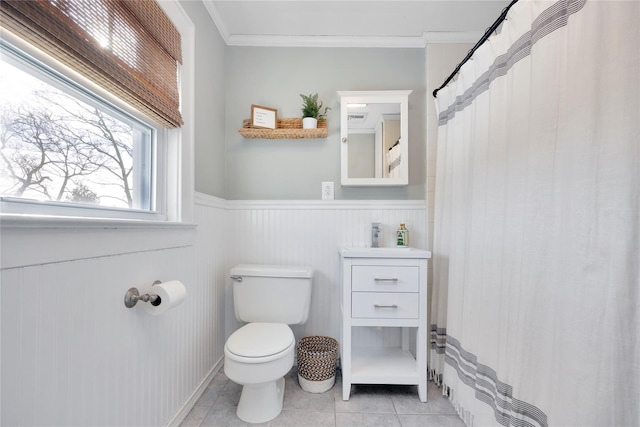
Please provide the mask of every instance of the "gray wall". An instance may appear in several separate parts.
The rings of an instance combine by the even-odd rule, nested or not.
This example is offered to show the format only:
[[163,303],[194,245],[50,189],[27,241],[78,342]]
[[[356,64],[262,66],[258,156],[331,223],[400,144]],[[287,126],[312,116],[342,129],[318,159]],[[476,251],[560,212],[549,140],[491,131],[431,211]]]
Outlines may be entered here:
[[224,81],[225,50],[226,46],[203,3],[199,1],[180,1],[182,6],[196,27],[195,42],[195,87],[196,91],[195,102],[195,154],[195,190],[207,194],[225,198],[225,161],[226,157],[224,139],[225,90]]
[[[225,61],[225,121],[227,168],[226,181],[226,198],[233,200],[251,199],[278,200],[297,199],[312,200],[321,198],[321,181],[335,181],[335,199],[425,199],[426,159],[425,90],[424,53],[423,49],[227,47]],[[338,90],[380,90],[409,89],[414,90],[409,99],[409,137],[410,141],[409,166],[409,186],[388,188],[376,187],[362,188],[340,187],[339,105]],[[328,116],[328,138],[282,140],[244,139],[237,131],[243,120],[249,118],[251,103],[277,109],[279,117],[300,117],[301,94],[317,93],[324,104],[332,108]]]

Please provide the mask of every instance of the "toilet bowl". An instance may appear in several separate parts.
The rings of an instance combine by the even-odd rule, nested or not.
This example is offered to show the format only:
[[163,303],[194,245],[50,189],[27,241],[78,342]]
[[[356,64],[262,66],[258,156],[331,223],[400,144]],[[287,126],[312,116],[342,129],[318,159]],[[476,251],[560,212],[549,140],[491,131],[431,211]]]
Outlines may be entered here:
[[294,364],[295,337],[289,325],[305,323],[308,317],[310,305],[312,270],[306,267],[296,267],[257,265],[238,265],[231,270],[235,313],[238,320],[247,323],[229,336],[225,345],[224,372],[231,381],[243,386],[236,414],[241,420],[251,423],[266,423],[279,415],[282,410],[285,384],[284,376],[290,371]]
[[292,330],[285,324],[271,323],[250,323],[235,331],[227,341],[224,351],[225,355],[224,371],[229,379],[243,387],[237,410],[237,415],[241,420],[252,423],[259,423],[268,421],[274,418],[281,412],[284,394],[284,376],[292,368],[294,360],[295,339]]

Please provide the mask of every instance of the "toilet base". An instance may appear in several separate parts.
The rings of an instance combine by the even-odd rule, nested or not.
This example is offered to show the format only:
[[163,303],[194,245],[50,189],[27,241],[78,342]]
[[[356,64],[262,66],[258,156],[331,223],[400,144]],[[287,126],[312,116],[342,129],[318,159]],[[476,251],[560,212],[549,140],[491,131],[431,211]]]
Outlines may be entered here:
[[244,384],[237,410],[237,415],[241,420],[251,423],[261,423],[269,421],[278,416],[282,410],[285,385],[285,380],[283,376],[277,380],[259,384]]

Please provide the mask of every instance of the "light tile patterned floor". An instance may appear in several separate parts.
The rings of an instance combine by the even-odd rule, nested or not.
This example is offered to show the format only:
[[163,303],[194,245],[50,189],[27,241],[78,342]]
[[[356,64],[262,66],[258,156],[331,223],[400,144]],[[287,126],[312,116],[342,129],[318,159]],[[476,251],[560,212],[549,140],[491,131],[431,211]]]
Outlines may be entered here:
[[270,422],[262,424],[247,424],[236,417],[236,408],[240,395],[241,387],[228,379],[222,371],[217,373],[200,399],[181,425],[183,427],[267,426],[272,427],[416,427],[465,427],[464,423],[457,415],[448,399],[442,396],[440,390],[430,381],[428,388],[428,403],[419,402],[416,386],[385,386],[353,385],[349,401],[342,401],[341,378],[338,373],[335,385],[332,390],[317,394],[305,392],[298,384],[297,369],[294,367],[285,378],[286,382],[283,409],[280,415]]

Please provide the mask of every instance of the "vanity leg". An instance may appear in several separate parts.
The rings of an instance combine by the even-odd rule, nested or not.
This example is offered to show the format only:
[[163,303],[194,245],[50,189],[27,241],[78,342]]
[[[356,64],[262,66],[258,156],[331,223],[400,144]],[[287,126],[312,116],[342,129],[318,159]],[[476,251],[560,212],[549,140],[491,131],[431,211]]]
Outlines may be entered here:
[[344,380],[343,379],[342,391],[343,395],[342,398],[344,401],[348,401],[350,397],[351,384],[349,383],[344,382]]
[[426,329],[418,327],[416,333],[416,358],[418,373],[418,391],[420,402],[427,402],[427,366],[426,359],[427,361],[426,346]]
[[346,325],[343,330],[343,335],[344,343],[342,347],[342,358],[341,362],[342,366],[342,388],[343,400],[349,400],[351,388],[351,359],[352,355],[351,348],[351,325]]

